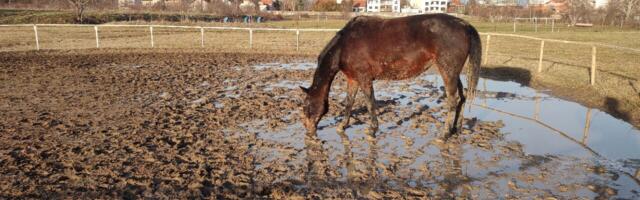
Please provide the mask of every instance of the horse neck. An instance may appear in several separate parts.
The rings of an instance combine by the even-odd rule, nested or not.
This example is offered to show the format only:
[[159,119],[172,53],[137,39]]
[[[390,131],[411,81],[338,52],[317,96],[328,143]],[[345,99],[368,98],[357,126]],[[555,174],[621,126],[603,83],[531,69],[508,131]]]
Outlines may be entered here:
[[326,102],[328,99],[328,95],[330,91],[331,85],[338,71],[337,67],[332,67],[329,65],[320,65],[316,71],[314,75],[313,82],[309,90],[309,95],[315,99],[322,100],[322,102]]

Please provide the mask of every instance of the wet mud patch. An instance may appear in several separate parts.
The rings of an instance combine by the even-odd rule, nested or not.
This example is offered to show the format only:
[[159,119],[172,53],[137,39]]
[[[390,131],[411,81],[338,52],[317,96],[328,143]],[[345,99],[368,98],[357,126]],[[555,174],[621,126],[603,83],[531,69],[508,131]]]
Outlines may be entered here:
[[[523,86],[517,83],[481,79],[478,98],[470,110],[466,112],[467,120],[462,134],[444,143],[435,137],[442,123],[442,98],[443,89],[438,76],[424,75],[411,80],[405,81],[377,82],[375,86],[379,111],[380,129],[374,138],[364,133],[368,116],[361,96],[357,101],[351,126],[342,134],[334,130],[340,119],[341,103],[344,98],[343,83],[340,76],[332,89],[330,113],[320,122],[317,135],[306,135],[303,126],[297,120],[288,120],[283,126],[267,127],[263,121],[254,121],[239,125],[243,130],[256,135],[257,143],[253,153],[258,164],[256,171],[260,181],[256,182],[262,188],[275,184],[284,187],[272,190],[278,196],[294,196],[342,198],[384,198],[413,197],[452,198],[456,197],[490,199],[495,198],[637,198],[640,187],[632,175],[638,168],[626,163],[637,163],[638,131],[632,128],[626,132],[613,133],[630,140],[591,141],[573,133],[584,131],[583,127],[574,130],[572,126],[584,126],[583,121],[558,127],[555,122],[565,117],[549,111],[553,110],[577,114],[590,109]],[[303,80],[279,80],[268,83],[271,87],[289,90],[294,94],[298,85],[308,86],[310,82]],[[597,126],[609,126],[610,130],[627,129],[629,125],[594,109],[599,119],[593,121],[617,121]],[[523,119],[489,109],[495,107],[520,116],[538,115]],[[588,128],[592,137],[610,133]],[[537,106],[547,110],[536,113],[525,113]],[[556,125],[561,134],[549,129],[547,124]],[[298,118],[299,112],[295,110],[287,119]],[[539,137],[535,141],[528,137]]]

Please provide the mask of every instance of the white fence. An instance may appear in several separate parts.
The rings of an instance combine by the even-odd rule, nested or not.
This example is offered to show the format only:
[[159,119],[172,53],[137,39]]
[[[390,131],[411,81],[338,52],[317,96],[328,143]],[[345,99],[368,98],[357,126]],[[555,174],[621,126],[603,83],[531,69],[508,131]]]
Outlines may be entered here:
[[[517,26],[519,21],[528,22],[533,24],[534,28],[534,32],[538,32],[539,24],[546,26],[550,24],[551,28],[550,32],[560,32],[558,31],[560,30],[555,27],[555,18],[539,18],[533,17],[535,18],[514,18],[513,23],[513,33],[517,32]],[[544,21],[544,24],[542,24],[542,21]]]
[[544,55],[545,42],[549,42],[580,45],[591,47],[591,62],[590,81],[591,85],[595,85],[596,78],[597,56],[597,47],[616,49],[620,50],[629,51],[635,53],[640,54],[640,49],[637,49],[612,45],[602,43],[588,42],[566,41],[567,40],[547,39],[528,36],[511,34],[493,33],[481,33],[482,35],[486,35],[484,58],[482,63],[485,64],[488,62],[491,43],[491,37],[496,36],[513,37],[526,39],[540,41],[539,58],[537,72],[540,73],[542,72],[543,61]]
[[[275,28],[259,28],[237,27],[216,27],[194,26],[181,26],[159,25],[90,25],[68,24],[19,24],[15,25],[0,25],[0,27],[33,27],[35,39],[35,49],[40,51],[40,40],[38,34],[38,27],[93,27],[95,32],[95,47],[100,49],[100,27],[148,27],[150,36],[150,47],[155,48],[154,32],[154,28],[198,29],[200,30],[200,46],[205,47],[205,34],[206,30],[234,30],[247,31],[248,43],[249,48],[253,48],[254,31],[271,31],[292,32],[296,32],[296,50],[300,50],[300,34],[303,32],[336,32],[340,29],[297,29]],[[537,72],[542,73],[545,44],[549,42],[580,45],[591,47],[590,83],[594,85],[596,81],[597,63],[597,47],[604,48],[609,48],[622,50],[640,54],[640,49],[637,49],[600,43],[588,42],[583,42],[549,39],[540,38],[528,36],[512,34],[494,33],[479,33],[486,36],[486,40],[484,44],[484,55],[483,64],[488,63],[492,36],[510,37],[521,38],[531,40],[540,41],[539,58]],[[520,20],[526,20],[535,21],[551,19],[553,25],[554,20],[550,18],[517,18],[514,21],[514,31],[515,29],[515,21]]]
[[154,32],[154,28],[168,28],[191,29],[199,29],[201,34],[200,41],[201,47],[204,47],[205,37],[205,30],[242,30],[247,31],[249,40],[248,44],[251,49],[253,46],[253,31],[275,31],[296,32],[296,50],[299,50],[300,44],[300,32],[336,32],[340,29],[295,29],[273,28],[258,28],[236,27],[215,27],[193,26],[182,26],[160,25],[92,25],[70,24],[18,24],[16,25],[0,25],[0,27],[33,27],[35,38],[35,49],[40,51],[40,40],[38,34],[38,27],[93,27],[95,31],[95,43],[96,48],[100,48],[100,37],[99,31],[100,27],[148,27],[150,35],[150,47],[155,47]]

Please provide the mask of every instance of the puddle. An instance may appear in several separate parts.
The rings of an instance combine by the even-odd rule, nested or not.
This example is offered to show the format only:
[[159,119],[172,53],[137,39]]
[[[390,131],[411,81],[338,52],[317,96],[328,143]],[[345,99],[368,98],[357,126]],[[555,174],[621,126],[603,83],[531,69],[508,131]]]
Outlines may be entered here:
[[[442,82],[439,76],[426,74],[414,79],[403,81],[375,82],[376,99],[380,108],[380,129],[374,139],[364,134],[368,117],[362,104],[354,104],[355,116],[344,136],[337,133],[335,127],[341,116],[327,116],[320,122],[317,137],[305,136],[303,126],[296,120],[298,113],[286,116],[291,125],[276,131],[268,132],[259,120],[243,125],[246,130],[256,134],[263,144],[255,153],[260,161],[259,170],[284,165],[291,170],[277,180],[301,179],[319,168],[325,175],[334,173],[336,180],[348,183],[360,180],[358,190],[364,191],[362,182],[368,179],[373,191],[376,187],[403,188],[425,188],[429,190],[479,198],[505,198],[510,194],[540,197],[555,196],[594,198],[599,197],[640,198],[640,183],[632,177],[640,168],[640,131],[629,124],[596,109],[588,108],[576,103],[560,99],[513,82],[480,79],[475,105],[465,109],[466,119],[477,118],[479,126],[499,129],[499,133],[474,133],[461,135],[459,145],[447,145],[435,142],[435,137],[442,119]],[[309,82],[284,80],[270,84],[265,91],[275,88],[294,89]],[[341,103],[345,92],[331,92],[332,97]],[[308,183],[298,187],[310,187]]]
[[315,69],[317,65],[315,63],[307,62],[301,62],[297,63],[263,63],[256,65],[252,67],[256,70],[279,69],[290,70],[306,70]]

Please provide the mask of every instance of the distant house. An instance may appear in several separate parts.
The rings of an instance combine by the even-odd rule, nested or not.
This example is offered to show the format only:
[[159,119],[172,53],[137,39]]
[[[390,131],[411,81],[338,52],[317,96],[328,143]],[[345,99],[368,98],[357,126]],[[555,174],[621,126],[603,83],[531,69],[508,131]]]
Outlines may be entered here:
[[518,1],[516,0],[479,0],[478,3],[478,4],[485,5],[498,6],[513,7],[518,6]]
[[445,13],[449,12],[449,7],[453,5],[453,1],[454,1],[459,4],[459,0],[411,0],[407,6],[407,7],[403,8],[403,13],[411,13],[415,14],[426,13]]
[[162,0],[118,0],[118,7],[122,7],[139,6],[151,6],[161,1]]
[[556,13],[564,13],[568,10],[568,6],[566,0],[551,0],[545,3],[550,10]]
[[367,3],[366,12],[395,12],[399,13],[401,11],[400,6],[400,0],[367,0]]
[[259,3],[259,7],[261,11],[274,10],[275,10],[274,5],[274,0],[260,0]]
[[609,0],[594,0],[593,3],[594,7],[597,8],[605,8],[609,2]]
[[366,12],[366,6],[367,1],[365,0],[354,0],[353,2],[352,11],[355,12]]
[[448,6],[450,2],[450,0],[424,0],[424,2],[421,6],[421,10],[425,12],[426,13],[446,13],[447,11]]

